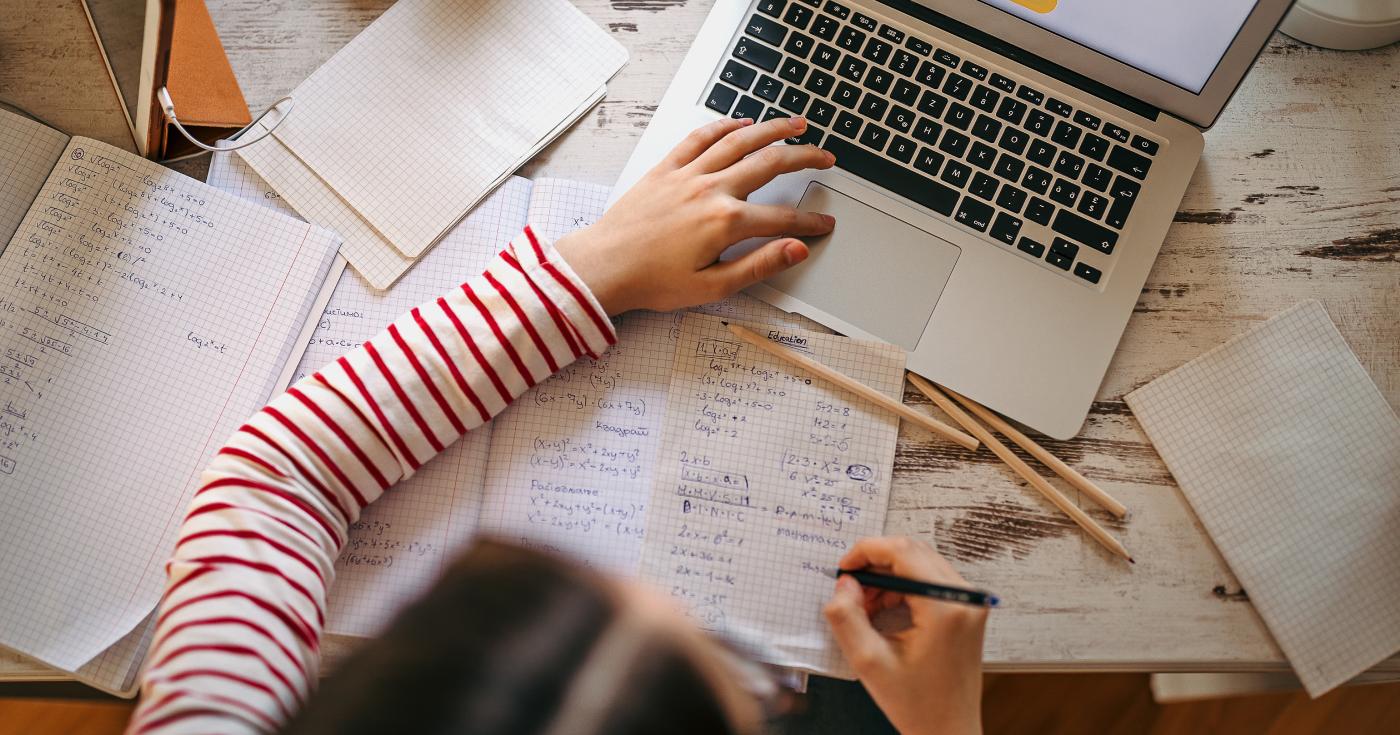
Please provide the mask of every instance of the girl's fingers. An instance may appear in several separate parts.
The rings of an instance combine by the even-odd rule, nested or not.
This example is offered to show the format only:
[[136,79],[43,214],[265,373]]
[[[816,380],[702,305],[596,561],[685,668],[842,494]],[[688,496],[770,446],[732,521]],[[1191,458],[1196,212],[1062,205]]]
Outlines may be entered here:
[[834,637],[844,656],[855,672],[863,678],[891,666],[895,657],[889,642],[875,630],[863,605],[860,585],[848,577],[841,577],[837,582],[834,594],[823,610]]
[[728,168],[751,154],[785,138],[800,135],[806,128],[806,118],[778,118],[730,131],[697,157],[690,165],[700,174],[717,172]]
[[733,131],[751,125],[754,121],[750,119],[734,119],[726,117],[695,129],[672,150],[658,166],[658,168],[675,169],[689,164],[720,140]]
[[835,157],[830,153],[811,145],[782,145],[763,148],[716,175],[722,178],[729,193],[739,198],[745,198],[780,175],[808,169],[827,169],[835,163]]
[[808,253],[807,246],[801,241],[790,237],[772,241],[734,260],[716,263],[702,270],[700,275],[710,281],[708,290],[716,299],[729,295],[760,281],[765,280],[806,259]]
[[745,206],[735,234],[736,241],[753,237],[772,237],[785,236],[804,237],[822,235],[830,232],[835,224],[834,218],[821,213],[798,210],[792,207],[772,205],[756,205],[750,204]]

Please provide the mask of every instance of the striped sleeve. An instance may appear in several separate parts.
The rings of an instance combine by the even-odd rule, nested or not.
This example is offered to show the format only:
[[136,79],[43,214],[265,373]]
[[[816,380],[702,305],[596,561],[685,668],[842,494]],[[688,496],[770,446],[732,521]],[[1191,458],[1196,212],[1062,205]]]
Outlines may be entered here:
[[220,451],[203,474],[170,562],[153,645],[142,678],[142,701],[129,724],[130,733],[272,732],[300,706],[314,684],[333,564],[362,508],[467,432],[489,420],[524,391],[582,355],[596,356],[616,340],[616,333],[596,299],[553,248],[527,228],[481,274],[431,302],[416,307],[365,344],[293,385],[246,422]]

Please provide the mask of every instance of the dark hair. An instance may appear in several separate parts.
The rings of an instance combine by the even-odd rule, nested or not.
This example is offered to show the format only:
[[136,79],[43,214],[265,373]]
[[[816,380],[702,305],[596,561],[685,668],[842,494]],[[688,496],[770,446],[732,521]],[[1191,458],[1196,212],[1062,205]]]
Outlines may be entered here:
[[[507,544],[479,542],[452,566],[425,596],[401,613],[382,636],[363,645],[319,689],[282,732],[289,734],[415,733],[425,735],[527,735],[561,727],[555,720],[599,641],[618,617],[618,600],[595,575],[556,557]],[[635,652],[619,663],[628,670],[614,673],[589,732],[611,735],[650,733],[729,733],[733,730],[711,685],[697,668],[692,654],[653,631],[636,631],[642,638]],[[559,733],[578,731],[564,722]]]

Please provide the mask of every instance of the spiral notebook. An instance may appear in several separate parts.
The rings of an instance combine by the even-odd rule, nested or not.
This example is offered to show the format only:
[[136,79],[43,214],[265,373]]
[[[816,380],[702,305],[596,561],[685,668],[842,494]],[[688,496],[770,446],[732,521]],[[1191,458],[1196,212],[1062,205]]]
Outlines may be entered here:
[[1400,650],[1400,420],[1317,301],[1306,301],[1124,397],[1180,486],[1183,493],[1312,697],[1320,695]]

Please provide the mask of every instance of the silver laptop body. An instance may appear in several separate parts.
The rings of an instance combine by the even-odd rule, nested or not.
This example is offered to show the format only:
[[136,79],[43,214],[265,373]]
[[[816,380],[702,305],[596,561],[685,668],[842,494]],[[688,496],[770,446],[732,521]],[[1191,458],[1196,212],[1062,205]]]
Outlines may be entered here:
[[[1178,63],[1171,50],[1111,49],[1125,56],[1152,52],[1169,63],[1150,74],[1084,44],[1117,42],[1117,36],[1072,39],[1076,26],[1054,15],[1071,0],[1003,0],[944,2],[717,0],[614,190],[618,197],[693,129],[717,118],[806,114],[814,141],[837,155],[836,169],[784,175],[749,198],[834,214],[836,232],[813,241],[809,260],[748,293],[854,337],[884,340],[909,350],[908,368],[1054,438],[1068,439],[1079,432],[1202,151],[1203,137],[1286,10],[1289,0],[1185,0],[1156,24],[1192,28],[1191,39],[1207,47],[1184,50]],[[1122,14],[1114,0],[1073,0]],[[1225,49],[1211,67],[1211,33]],[[1215,19],[1179,15],[1198,5]]]

